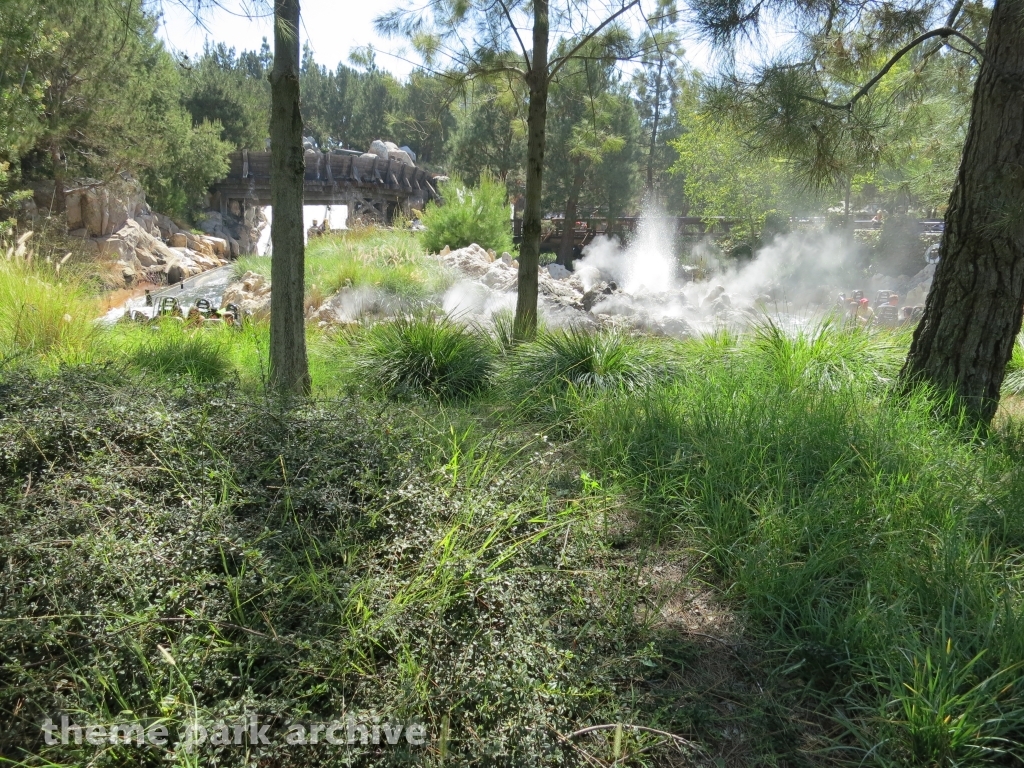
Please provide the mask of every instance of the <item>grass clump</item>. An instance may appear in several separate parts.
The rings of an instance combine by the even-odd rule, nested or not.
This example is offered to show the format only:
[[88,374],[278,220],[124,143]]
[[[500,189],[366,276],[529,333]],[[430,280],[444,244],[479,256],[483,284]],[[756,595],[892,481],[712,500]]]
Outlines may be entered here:
[[214,382],[224,379],[232,369],[231,352],[234,330],[226,327],[212,328],[190,328],[170,317],[155,326],[120,328],[111,333],[119,334],[112,344],[133,368],[165,377],[189,377],[197,382]]
[[505,185],[485,173],[476,188],[465,187],[458,179],[454,179],[443,188],[444,204],[428,203],[421,219],[427,230],[422,235],[424,247],[430,252],[440,252],[446,245],[453,249],[461,248],[474,243],[497,252],[512,251],[513,245],[510,223],[511,213]]
[[535,390],[539,392],[564,392],[570,390],[589,390],[620,389],[632,391],[644,388],[654,380],[657,370],[655,366],[651,341],[638,339],[616,331],[602,331],[596,332],[574,327],[539,334],[535,341],[518,348],[512,367],[515,388],[519,390]]
[[23,236],[16,248],[12,247],[6,256],[0,255],[0,360],[27,355],[35,355],[58,360],[67,357],[73,357],[87,349],[96,332],[92,322],[98,311],[98,302],[83,282],[72,272],[59,263],[54,264],[34,258]]
[[398,396],[420,393],[427,393],[441,400],[455,400],[467,398],[483,390],[489,382],[494,358],[493,346],[485,335],[443,317],[430,316],[384,322],[371,326],[356,343],[357,369],[370,383],[384,394]]

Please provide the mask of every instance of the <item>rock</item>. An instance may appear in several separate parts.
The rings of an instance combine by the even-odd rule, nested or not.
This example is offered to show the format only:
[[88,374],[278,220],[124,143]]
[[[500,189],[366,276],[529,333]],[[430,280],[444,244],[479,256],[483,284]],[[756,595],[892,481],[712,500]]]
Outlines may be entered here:
[[201,239],[208,244],[212,248],[214,255],[220,258],[229,258],[230,252],[226,238],[208,236]]
[[573,274],[562,265],[555,263],[547,265],[547,272],[553,279],[560,280],[567,279]]
[[488,271],[492,262],[487,253],[482,247],[476,244],[471,245],[452,251],[446,246],[440,255],[446,265],[473,277],[480,277]]
[[148,232],[137,222],[133,219],[129,219],[118,231],[109,237],[96,239],[101,251],[116,249],[123,259],[131,258],[137,260],[141,267],[152,267],[165,264],[177,257],[174,251]]
[[399,149],[388,150],[387,157],[400,163],[407,166],[414,166],[415,165],[412,159],[407,152]]
[[177,263],[169,265],[166,273],[167,277],[167,283],[171,285],[179,283],[183,281],[185,277],[185,272],[181,265]]
[[511,265],[513,260],[511,255],[507,252],[503,252],[501,255],[500,260],[506,264]]
[[717,299],[726,291],[725,287],[721,285],[717,285],[711,289],[701,302],[701,306],[704,306],[714,302]]
[[188,248],[188,238],[184,232],[176,232],[167,239],[167,244],[173,248]]
[[226,288],[222,301],[223,306],[231,302],[238,305],[244,315],[260,318],[269,317],[270,310],[271,288],[270,282],[262,275],[249,271],[244,274],[240,280],[231,284]]
[[106,191],[98,188],[91,188],[84,191],[81,196],[81,215],[83,224],[91,237],[99,237],[109,233],[104,232],[104,213],[106,201]]
[[88,238],[89,234],[86,228],[83,227],[72,230],[69,230],[68,234],[70,237],[81,238]]
[[494,262],[497,257],[496,252],[492,249],[487,249],[487,254],[489,261]]
[[374,154],[382,160],[386,161],[389,156],[389,148],[386,143],[378,139],[372,141],[367,154]]
[[[76,191],[66,194],[65,203],[65,208],[67,227],[69,231],[75,231],[84,230],[82,217],[81,194]],[[86,235],[75,235],[78,236],[88,236]]]

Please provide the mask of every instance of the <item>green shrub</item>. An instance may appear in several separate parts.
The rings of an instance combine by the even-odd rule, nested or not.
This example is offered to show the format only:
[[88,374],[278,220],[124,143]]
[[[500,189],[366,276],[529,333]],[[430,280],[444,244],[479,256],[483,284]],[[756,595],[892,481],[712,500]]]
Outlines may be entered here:
[[385,394],[398,396],[419,392],[426,392],[442,400],[451,400],[467,397],[483,389],[489,380],[494,356],[492,345],[484,335],[459,325],[446,318],[427,317],[412,319],[402,319],[377,324],[371,328],[356,343],[356,367],[372,385]]
[[443,205],[428,204],[421,219],[427,230],[423,235],[423,244],[429,252],[438,252],[446,246],[456,249],[475,243],[485,248],[492,249],[499,253],[512,250],[511,216],[505,186],[490,176],[483,175],[477,188],[468,188],[455,178],[443,189],[445,201]]

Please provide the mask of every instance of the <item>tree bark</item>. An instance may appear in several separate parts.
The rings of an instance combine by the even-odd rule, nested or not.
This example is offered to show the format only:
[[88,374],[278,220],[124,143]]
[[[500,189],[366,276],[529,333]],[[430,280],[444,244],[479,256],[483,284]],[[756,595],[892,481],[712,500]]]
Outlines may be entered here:
[[527,124],[528,129],[525,204],[523,218],[523,234],[519,258],[516,312],[513,327],[514,337],[518,340],[527,340],[535,337],[537,324],[539,254],[542,222],[541,197],[545,144],[546,116],[548,89],[548,39],[549,33],[548,0],[534,0],[533,57],[527,79],[530,93]]
[[270,377],[272,386],[280,392],[303,395],[309,393],[311,386],[306,353],[304,326],[304,267],[303,188],[304,173],[303,126],[300,112],[299,69],[300,56],[299,37],[300,0],[275,0],[275,51],[273,68],[270,75],[272,103],[271,122],[271,144],[272,254],[271,277]]
[[997,0],[992,14],[985,51],[973,97],[971,118],[961,164],[945,218],[945,230],[933,284],[901,375],[905,390],[924,382],[952,395],[973,420],[986,425],[995,413],[1006,366],[1022,322],[1024,302],[1024,97],[1020,88],[1024,80],[1024,5],[1018,0]]
[[573,251],[575,247],[575,225],[578,209],[579,194],[585,180],[579,161],[573,161],[573,179],[566,202],[564,213],[564,227],[562,240],[560,244],[557,262],[567,268],[571,268],[573,259]]
[[652,197],[654,192],[653,171],[657,141],[657,135],[660,118],[660,110],[662,94],[662,76],[663,72],[664,58],[659,56],[658,68],[656,77],[655,102],[652,129],[648,155],[646,179],[647,197]]

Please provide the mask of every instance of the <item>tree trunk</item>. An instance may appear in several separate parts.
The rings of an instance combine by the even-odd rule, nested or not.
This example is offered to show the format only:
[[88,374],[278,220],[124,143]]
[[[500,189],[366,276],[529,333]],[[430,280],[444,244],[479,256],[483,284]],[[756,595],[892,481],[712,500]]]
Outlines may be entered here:
[[520,249],[514,336],[518,340],[527,340],[535,336],[537,325],[539,255],[542,222],[541,195],[545,146],[546,114],[548,90],[548,0],[534,0],[533,60],[527,77],[530,94],[527,125],[528,129],[525,204],[523,218],[523,235]]
[[50,206],[51,213],[56,214],[62,213],[66,210],[65,189],[65,176],[63,163],[61,161],[61,152],[59,142],[55,139],[51,142],[50,151],[51,161],[53,166],[54,184],[54,194]]
[[663,57],[659,57],[659,61],[656,79],[655,100],[653,122],[648,157],[646,179],[647,195],[650,199],[653,195],[653,168],[654,164],[660,115],[663,65],[664,61]]
[[575,225],[577,214],[579,194],[585,178],[581,171],[579,161],[573,161],[573,181],[569,191],[564,212],[564,224],[563,235],[558,254],[558,263],[567,268],[571,268],[573,259],[573,251],[575,247]]
[[303,182],[304,173],[303,130],[299,100],[299,0],[275,0],[275,51],[273,68],[270,76],[272,101],[271,130],[272,267],[271,276],[270,378],[274,388],[283,393],[308,394],[311,386],[307,361],[304,330],[304,271]]
[[957,401],[977,423],[988,424],[995,412],[1006,366],[1021,326],[1024,301],[1024,94],[1024,8],[1018,0],[997,0],[992,14],[984,56],[974,92],[971,119],[961,163],[945,219],[945,230],[933,284],[901,375],[905,389],[922,382],[944,392],[951,391]]

